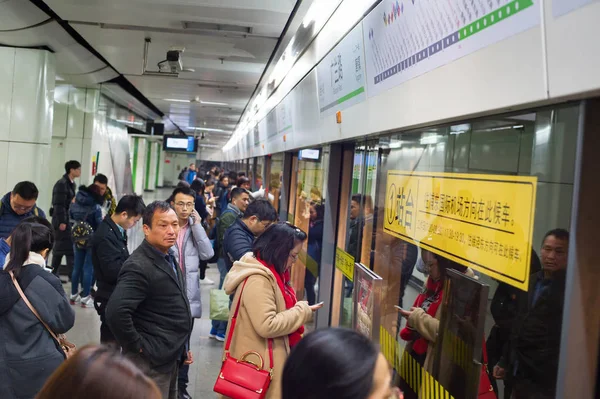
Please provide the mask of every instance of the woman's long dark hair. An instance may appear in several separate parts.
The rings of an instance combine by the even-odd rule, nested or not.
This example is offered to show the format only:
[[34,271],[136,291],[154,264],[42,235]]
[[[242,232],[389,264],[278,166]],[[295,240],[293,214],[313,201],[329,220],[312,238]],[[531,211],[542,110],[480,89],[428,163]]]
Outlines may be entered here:
[[293,248],[299,243],[307,240],[307,234],[300,229],[286,222],[282,222],[272,225],[254,241],[253,250],[254,255],[269,264],[274,266],[275,270],[282,275],[285,271],[288,258]]
[[21,268],[29,256],[29,252],[40,252],[46,249],[51,250],[54,244],[54,233],[52,229],[44,225],[36,223],[20,223],[13,231],[11,235],[11,240],[10,259],[5,268],[6,271],[13,271],[14,275],[18,275]]
[[336,328],[318,330],[309,334],[296,345],[288,358],[284,367],[282,381],[282,399],[367,399],[372,392],[374,375],[379,352],[370,340],[365,336],[352,330]]

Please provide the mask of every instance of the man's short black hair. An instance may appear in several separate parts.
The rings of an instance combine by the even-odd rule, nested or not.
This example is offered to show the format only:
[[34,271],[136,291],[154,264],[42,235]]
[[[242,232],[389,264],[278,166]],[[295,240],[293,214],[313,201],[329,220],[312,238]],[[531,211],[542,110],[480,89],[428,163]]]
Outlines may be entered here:
[[550,236],[554,236],[558,239],[563,240],[569,242],[570,234],[566,229],[558,228],[551,230],[546,233],[542,241],[542,245],[544,245],[545,240]]
[[174,190],[171,197],[171,200],[174,201],[177,194],[182,194],[188,196],[190,196],[195,199],[196,197],[196,192],[189,186],[187,187],[179,187]]
[[37,200],[39,192],[36,186],[33,182],[27,181],[23,181],[16,184],[12,191],[12,194],[21,196],[25,200]]
[[277,212],[273,206],[268,200],[264,199],[258,199],[251,203],[246,210],[243,215],[243,219],[247,219],[255,215],[260,221],[268,221],[273,222],[278,220]]
[[139,216],[143,214],[145,209],[145,205],[142,197],[134,194],[132,195],[126,195],[119,201],[115,210],[115,214],[119,214],[123,212],[127,212],[127,217],[135,217]]
[[108,179],[106,175],[98,173],[94,178],[93,183],[99,182],[98,183],[106,185],[108,184]]
[[65,170],[66,174],[70,174],[71,170],[75,170],[81,168],[81,163],[75,160],[71,160],[65,163]]
[[168,202],[162,201],[154,201],[148,205],[145,209],[143,213],[143,224],[152,227],[152,223],[153,217],[156,212],[163,213],[167,212],[173,209]]
[[232,201],[240,196],[245,193],[249,195],[249,193],[246,189],[239,187],[237,187],[233,189],[230,194],[230,201]]

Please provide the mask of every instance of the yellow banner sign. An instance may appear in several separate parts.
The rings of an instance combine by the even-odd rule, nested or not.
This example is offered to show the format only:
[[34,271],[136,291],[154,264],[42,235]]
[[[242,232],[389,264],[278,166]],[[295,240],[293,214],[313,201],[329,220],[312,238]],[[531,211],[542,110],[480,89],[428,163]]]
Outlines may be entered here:
[[470,174],[388,171],[384,223],[384,232],[414,243],[426,249],[526,291],[528,286],[536,194],[537,177]]
[[353,281],[354,275],[355,261],[354,257],[341,249],[336,247],[336,253],[335,264],[337,268],[341,271],[348,280]]

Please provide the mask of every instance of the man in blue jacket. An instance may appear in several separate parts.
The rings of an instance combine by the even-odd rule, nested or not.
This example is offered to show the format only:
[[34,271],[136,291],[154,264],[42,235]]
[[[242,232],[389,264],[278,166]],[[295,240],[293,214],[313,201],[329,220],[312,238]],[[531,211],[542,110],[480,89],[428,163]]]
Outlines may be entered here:
[[11,233],[18,224],[23,220],[31,216],[38,216],[46,218],[45,214],[36,204],[39,192],[34,183],[27,181],[17,183],[12,192],[6,194],[0,201],[0,238],[4,239],[8,238]]
[[190,164],[186,177],[186,181],[191,185],[191,184],[196,178],[197,174],[196,170],[196,166],[193,162],[192,164]]

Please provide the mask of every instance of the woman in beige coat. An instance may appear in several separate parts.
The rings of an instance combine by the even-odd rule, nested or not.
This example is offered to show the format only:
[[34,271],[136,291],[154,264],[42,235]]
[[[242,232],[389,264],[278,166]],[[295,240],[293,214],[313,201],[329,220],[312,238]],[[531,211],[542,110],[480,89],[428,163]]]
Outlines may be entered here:
[[[311,320],[313,312],[320,308],[323,304],[310,306],[305,301],[298,302],[289,279],[291,267],[297,259],[307,235],[301,230],[287,223],[279,223],[268,228],[254,243],[253,252],[243,256],[240,261],[235,262],[225,278],[223,287],[228,295],[235,294],[232,309],[241,301],[229,352],[232,357],[238,359],[246,352],[253,351],[260,353],[264,361],[263,370],[273,369],[273,377],[266,399],[281,399],[281,378],[285,362],[293,346],[300,340],[304,330],[303,325]],[[273,340],[273,365],[269,364],[268,338]],[[228,326],[231,327],[231,312]],[[243,293],[240,297],[243,286]]]
[[[425,267],[424,273],[429,275],[422,292],[417,297],[413,306],[410,310],[398,309],[399,313],[408,320],[406,326],[400,332],[400,338],[408,342],[405,349],[404,353],[413,357],[427,372],[432,373],[435,346],[437,339],[441,314],[444,283],[447,269],[454,269],[461,272],[470,277],[474,277],[473,271],[446,258],[423,249],[421,254]],[[401,387],[405,393],[405,397],[410,398],[410,388],[401,383]]]

